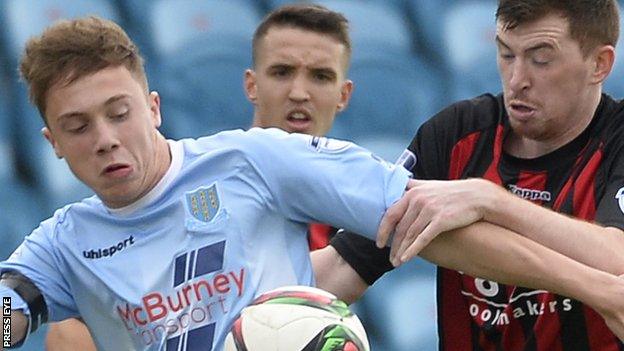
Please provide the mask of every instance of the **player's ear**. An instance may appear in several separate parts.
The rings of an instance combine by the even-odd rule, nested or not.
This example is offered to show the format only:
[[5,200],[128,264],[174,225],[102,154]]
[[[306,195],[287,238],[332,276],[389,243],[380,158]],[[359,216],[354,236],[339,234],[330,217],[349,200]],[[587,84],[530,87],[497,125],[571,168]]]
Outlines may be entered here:
[[257,95],[256,72],[251,69],[246,69],[244,76],[244,89],[247,97],[250,102],[255,105],[256,103]]
[[45,127],[41,129],[42,136],[43,135],[44,136],[46,140],[50,143],[56,155],[59,159],[63,158],[62,152],[61,151],[54,137],[48,128],[49,127]]
[[337,106],[337,110],[340,112],[344,110],[347,107],[353,92],[354,86],[353,82],[350,80],[345,80],[342,84],[341,90],[341,94],[339,102]]
[[162,119],[160,111],[160,98],[159,94],[155,91],[153,91],[149,93],[148,99],[149,107],[151,116],[153,120],[155,128],[161,127]]
[[615,59],[615,50],[613,46],[609,45],[604,45],[597,48],[594,53],[593,58],[593,65],[594,69],[592,73],[592,83],[600,83],[604,81],[612,70]]

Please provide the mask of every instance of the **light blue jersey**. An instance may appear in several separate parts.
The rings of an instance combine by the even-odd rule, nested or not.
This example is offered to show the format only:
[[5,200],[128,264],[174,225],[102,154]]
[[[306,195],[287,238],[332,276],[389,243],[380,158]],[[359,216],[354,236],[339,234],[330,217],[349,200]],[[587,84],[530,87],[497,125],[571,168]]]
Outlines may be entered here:
[[[283,285],[314,285],[306,235],[306,223],[323,222],[374,238],[383,212],[403,194],[409,175],[402,167],[396,167],[372,156],[370,152],[346,142],[298,134],[288,134],[276,129],[253,129],[247,132],[233,131],[195,140],[169,141],[172,163],[162,180],[142,199],[122,209],[108,209],[96,196],[63,208],[41,224],[0,268],[17,270],[32,280],[45,296],[51,322],[80,316],[90,329],[99,350],[221,350],[225,336],[240,310],[261,293]],[[13,308],[25,308],[25,303],[10,289],[0,286],[0,295],[13,297]]]

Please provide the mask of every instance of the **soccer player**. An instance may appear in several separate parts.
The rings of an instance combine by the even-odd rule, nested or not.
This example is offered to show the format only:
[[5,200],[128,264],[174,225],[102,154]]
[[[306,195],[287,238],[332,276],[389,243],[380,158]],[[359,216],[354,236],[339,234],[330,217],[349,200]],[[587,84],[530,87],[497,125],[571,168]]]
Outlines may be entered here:
[[[580,0],[500,0],[496,16],[497,28],[498,64],[504,92],[496,96],[488,94],[454,104],[435,116],[420,128],[403,159],[419,181],[389,212],[382,226],[380,245],[391,230],[396,228],[392,250],[376,251],[374,244],[351,236],[338,237],[332,244],[369,285],[390,268],[389,257],[396,266],[423,249],[422,257],[463,272],[441,268],[438,272],[438,319],[441,350],[618,350],[624,346],[607,326],[622,339],[624,334],[621,304],[622,296],[580,299],[595,309],[574,300],[577,289],[588,289],[597,294],[614,289],[621,282],[597,283],[583,274],[577,274],[569,265],[551,262],[545,246],[586,265],[617,275],[624,274],[624,121],[623,104],[602,93],[602,85],[613,65],[619,28],[618,4],[613,0],[584,1]],[[481,236],[484,245],[496,246],[495,240],[508,239],[510,232],[528,238],[526,245],[533,248],[541,269],[525,266],[525,273],[533,276],[523,282],[507,268],[516,261],[519,266],[528,264],[506,250],[485,251],[478,265],[487,265],[476,276],[466,264],[448,264],[439,249],[441,245],[468,235]],[[573,282],[571,290],[552,289],[552,282],[563,279]],[[413,245],[401,239],[419,237]],[[335,272],[340,261],[329,265]],[[328,282],[318,281],[330,290]]]
[[350,143],[299,134],[288,134],[277,129],[226,132],[195,140],[166,140],[157,130],[161,121],[158,93],[148,91],[141,56],[124,31],[112,22],[93,17],[57,23],[27,43],[20,69],[46,124],[43,133],[58,155],[66,160],[75,175],[95,191],[96,196],[60,209],[34,231],[7,261],[0,263],[0,295],[12,298],[12,344],[20,343],[42,323],[80,316],[88,326],[98,350],[134,349],[221,349],[223,340],[238,312],[260,293],[282,285],[312,285],[314,281],[305,234],[307,223],[314,221],[329,223],[374,237],[383,212],[404,193],[410,172],[371,157],[370,153]]
[[[253,126],[265,128],[275,127],[287,131],[323,137],[331,128],[337,114],[347,106],[354,84],[346,78],[350,57],[351,48],[347,20],[340,14],[320,6],[302,4],[281,7],[268,14],[256,30],[253,40],[253,69],[246,70],[244,88],[250,101],[254,106]],[[51,351],[59,351],[67,349],[94,350],[93,345],[83,324],[73,318],[59,323],[50,324],[45,346]],[[327,246],[329,236],[337,229],[324,224],[314,223],[309,226],[309,242],[312,250]]]
[[[253,67],[245,72],[244,86],[247,97],[254,106],[253,125],[261,128],[276,127],[292,133],[301,133],[318,136],[325,136],[330,130],[337,115],[347,107],[353,90],[353,82],[346,78],[351,56],[351,42],[348,30],[348,21],[344,16],[321,6],[308,4],[283,5],[269,13],[258,26],[253,36],[252,47]],[[310,248],[313,250],[327,246],[330,236],[336,233],[336,228],[315,222],[309,226]]]

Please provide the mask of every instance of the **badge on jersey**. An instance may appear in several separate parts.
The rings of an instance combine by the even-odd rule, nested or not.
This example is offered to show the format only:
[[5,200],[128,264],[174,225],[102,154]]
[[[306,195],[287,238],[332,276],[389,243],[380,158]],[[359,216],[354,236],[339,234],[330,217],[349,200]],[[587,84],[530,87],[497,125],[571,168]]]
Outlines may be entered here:
[[353,144],[351,142],[342,140],[334,139],[323,137],[314,136],[310,138],[309,145],[317,151],[322,152],[337,153],[347,149]]
[[621,211],[624,213],[624,187],[622,188],[620,188],[615,197],[618,201],[619,206]]
[[394,164],[398,165],[402,166],[409,171],[413,171],[413,167],[416,165],[417,159],[415,154],[406,148]]
[[216,186],[216,183],[208,187],[200,187],[199,189],[186,193],[186,207],[189,213],[195,218],[203,222],[209,222],[214,218],[218,211],[220,206],[220,202]]

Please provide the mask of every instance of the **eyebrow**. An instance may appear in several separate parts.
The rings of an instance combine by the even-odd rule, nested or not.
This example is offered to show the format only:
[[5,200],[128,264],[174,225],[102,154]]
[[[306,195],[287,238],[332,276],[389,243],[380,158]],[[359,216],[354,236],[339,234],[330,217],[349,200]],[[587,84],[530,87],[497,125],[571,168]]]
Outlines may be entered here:
[[[104,102],[104,105],[107,106],[112,104],[120,100],[122,100],[130,97],[130,95],[126,94],[119,94],[111,97]],[[85,115],[85,113],[81,112],[71,111],[73,112],[68,112],[61,115],[58,118],[59,121],[65,119],[76,117],[81,117]]]
[[[524,52],[533,52],[542,49],[554,49],[553,45],[549,43],[545,42],[540,42],[536,44],[535,45],[525,49]],[[497,35],[495,39],[497,43],[498,44],[506,49],[511,50],[511,48]]]
[[328,67],[319,67],[317,68],[311,68],[311,71],[318,73],[322,73],[334,76],[334,77],[337,76],[337,72],[332,68]]

